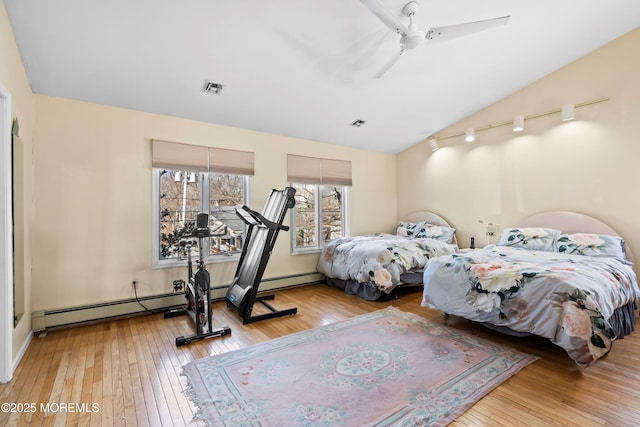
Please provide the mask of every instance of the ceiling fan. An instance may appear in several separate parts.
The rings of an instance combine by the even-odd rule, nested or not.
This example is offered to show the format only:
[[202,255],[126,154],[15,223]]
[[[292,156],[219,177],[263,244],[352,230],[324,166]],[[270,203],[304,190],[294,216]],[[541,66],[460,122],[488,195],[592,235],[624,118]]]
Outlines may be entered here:
[[408,26],[396,18],[377,0],[361,0],[362,3],[388,27],[393,31],[401,35],[399,52],[395,53],[391,60],[386,63],[374,77],[381,78],[407,51],[415,49],[427,42],[442,42],[506,24],[510,17],[506,16],[485,20],[440,27],[432,27],[427,32],[419,30],[414,22],[414,17],[419,7],[417,1],[411,1],[404,6],[401,12],[409,18]]

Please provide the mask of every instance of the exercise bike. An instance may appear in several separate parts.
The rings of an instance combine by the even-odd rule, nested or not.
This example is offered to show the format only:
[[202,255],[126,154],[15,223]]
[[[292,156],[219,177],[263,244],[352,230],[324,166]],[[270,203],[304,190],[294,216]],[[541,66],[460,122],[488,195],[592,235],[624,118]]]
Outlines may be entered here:
[[[181,240],[179,244],[186,250],[188,262],[188,281],[185,288],[185,297],[187,301],[183,308],[167,310],[164,314],[164,318],[168,318],[188,314],[194,323],[196,332],[192,335],[176,337],[176,347],[191,343],[192,341],[231,334],[231,330],[227,325],[213,330],[210,291],[210,276],[205,266],[204,259],[204,239],[214,236],[221,236],[226,234],[226,226],[222,233],[212,233],[208,225],[209,214],[200,212],[197,217],[197,225],[190,238]],[[191,237],[196,237],[200,255],[196,261],[197,271],[193,275],[193,264],[191,254],[191,250],[196,243]],[[185,282],[177,280],[174,284],[174,289]]]

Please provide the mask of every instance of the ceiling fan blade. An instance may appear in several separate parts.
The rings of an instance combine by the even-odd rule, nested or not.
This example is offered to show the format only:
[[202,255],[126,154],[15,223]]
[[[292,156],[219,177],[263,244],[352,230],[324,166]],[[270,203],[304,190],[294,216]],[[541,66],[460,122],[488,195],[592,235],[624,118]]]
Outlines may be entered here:
[[426,37],[430,42],[443,42],[460,37],[468,35],[506,24],[508,23],[510,16],[502,17],[486,20],[472,22],[440,27],[433,27],[427,32]]
[[375,76],[378,79],[382,77],[406,52],[406,50],[402,48],[399,52],[395,53],[393,57],[381,68]]
[[408,29],[402,22],[397,19],[377,0],[361,0],[362,3],[374,14],[388,27],[393,31],[400,34],[404,35],[408,33]]

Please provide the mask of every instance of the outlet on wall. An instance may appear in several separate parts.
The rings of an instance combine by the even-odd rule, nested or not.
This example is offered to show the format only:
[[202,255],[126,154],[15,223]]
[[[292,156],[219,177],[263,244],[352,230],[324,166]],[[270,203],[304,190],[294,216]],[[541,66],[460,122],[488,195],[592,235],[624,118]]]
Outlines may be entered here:
[[184,289],[185,281],[183,280],[174,280],[173,283],[173,292],[179,292],[183,290]]

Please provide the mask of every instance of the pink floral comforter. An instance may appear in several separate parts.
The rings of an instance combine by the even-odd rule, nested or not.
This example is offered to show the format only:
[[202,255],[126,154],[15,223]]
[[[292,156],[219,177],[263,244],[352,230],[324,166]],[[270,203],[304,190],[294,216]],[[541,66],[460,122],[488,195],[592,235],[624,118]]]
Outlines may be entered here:
[[615,257],[574,255],[498,246],[493,246],[478,250],[466,251],[432,260],[424,271],[423,306],[428,306],[475,321],[508,328],[512,331],[535,334],[546,338],[565,349],[571,358],[581,365],[587,365],[608,353],[617,336],[608,321],[616,309],[637,301],[640,295],[636,276],[630,263]]
[[457,245],[430,238],[414,238],[382,233],[370,235],[340,238],[328,242],[323,249],[316,269],[328,277],[344,280],[353,280],[376,288],[383,292],[388,293],[401,283],[401,275],[411,271],[422,270],[429,259],[435,257],[455,253]]

